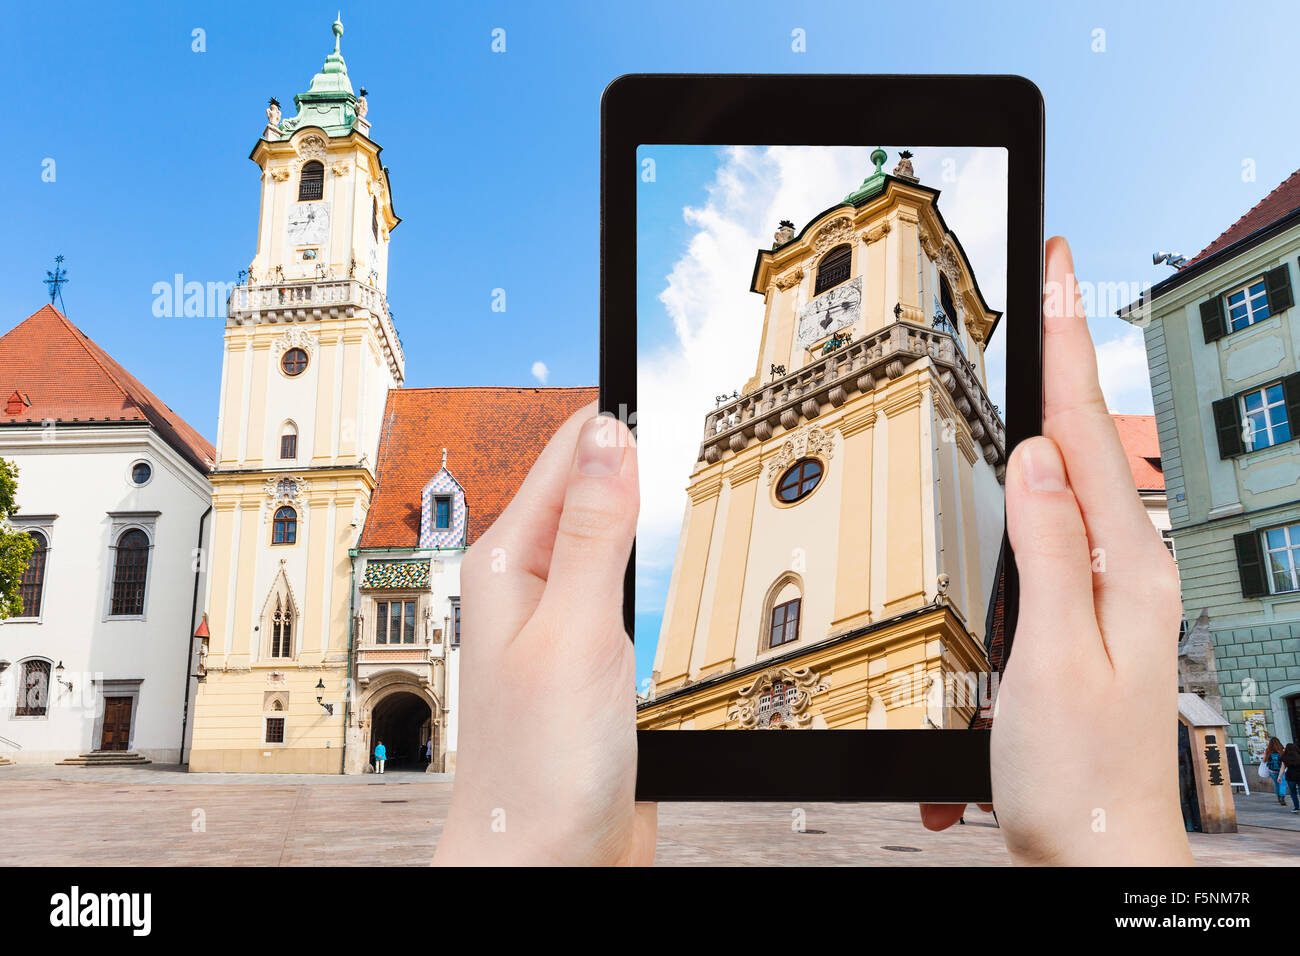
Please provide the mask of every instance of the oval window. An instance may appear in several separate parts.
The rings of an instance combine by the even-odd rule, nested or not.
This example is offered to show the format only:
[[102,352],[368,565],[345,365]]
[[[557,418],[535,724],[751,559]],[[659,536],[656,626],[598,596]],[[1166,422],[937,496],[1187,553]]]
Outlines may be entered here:
[[807,458],[794,463],[782,476],[777,486],[776,494],[779,500],[786,503],[792,503],[800,500],[812,492],[821,480],[823,473],[823,467],[819,460]]
[[136,485],[143,485],[147,484],[151,477],[152,473],[151,466],[145,462],[138,462],[133,465],[131,474],[132,482]]
[[284,354],[281,361],[282,369],[288,376],[297,376],[307,367],[308,359],[306,351],[301,348],[294,347],[287,350]]

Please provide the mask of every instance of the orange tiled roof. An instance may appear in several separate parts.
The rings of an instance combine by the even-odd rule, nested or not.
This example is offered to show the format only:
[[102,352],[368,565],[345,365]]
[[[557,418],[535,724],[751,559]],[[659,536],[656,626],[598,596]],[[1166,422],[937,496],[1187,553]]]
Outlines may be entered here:
[[1188,262],[1184,269],[1274,223],[1300,208],[1300,170],[1297,170],[1226,230],[1222,234]]
[[1128,459],[1136,486],[1140,490],[1165,490],[1165,482],[1161,465],[1161,454],[1155,417],[1151,415],[1126,415],[1114,414],[1113,418]]
[[468,513],[467,542],[472,544],[503,512],[552,434],[569,416],[598,397],[596,387],[564,388],[502,387],[393,389],[388,392],[378,456],[377,486],[359,544],[360,548],[418,547],[422,490],[442,466],[442,449],[447,448],[447,468],[464,488]]
[[205,475],[215,461],[215,450],[209,442],[50,304],[46,305],[0,338],[0,401],[0,424],[37,424],[49,420],[66,423],[148,422],[171,447]]

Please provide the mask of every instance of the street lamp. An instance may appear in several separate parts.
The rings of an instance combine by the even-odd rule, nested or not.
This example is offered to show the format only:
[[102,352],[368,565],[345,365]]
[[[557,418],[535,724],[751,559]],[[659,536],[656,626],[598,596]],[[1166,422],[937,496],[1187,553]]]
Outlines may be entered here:
[[323,696],[325,689],[323,678],[318,681],[315,689],[318,691],[317,700],[324,710],[327,715],[333,716],[333,704],[328,704],[323,702]]
[[65,668],[63,663],[60,659],[55,669],[56,682],[65,687],[70,693],[73,689],[73,684],[70,682],[66,682],[62,679],[65,672]]

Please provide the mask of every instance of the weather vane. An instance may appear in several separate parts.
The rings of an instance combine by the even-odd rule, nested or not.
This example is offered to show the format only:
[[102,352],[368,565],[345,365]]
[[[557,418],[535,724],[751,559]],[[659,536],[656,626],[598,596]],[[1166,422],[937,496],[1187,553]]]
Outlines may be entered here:
[[60,254],[55,256],[55,267],[53,271],[47,271],[47,277],[44,281],[49,289],[51,306],[57,299],[62,309],[63,301],[61,291],[62,286],[68,282],[66,270],[61,267],[65,257]]

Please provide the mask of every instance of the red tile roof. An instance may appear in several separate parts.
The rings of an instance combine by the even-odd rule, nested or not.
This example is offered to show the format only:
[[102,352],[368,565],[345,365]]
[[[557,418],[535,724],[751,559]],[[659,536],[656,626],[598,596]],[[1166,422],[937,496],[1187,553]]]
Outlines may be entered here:
[[394,389],[388,392],[378,456],[377,486],[359,544],[360,548],[418,547],[422,490],[441,467],[443,447],[447,449],[447,468],[464,488],[468,513],[467,543],[472,544],[503,512],[551,435],[569,416],[597,398],[596,387],[565,388],[491,387]]
[[49,420],[64,423],[148,422],[171,447],[205,475],[215,460],[215,450],[210,443],[57,310],[48,304],[0,338],[0,396],[8,400],[0,416],[0,424],[36,424]]
[[1161,465],[1161,454],[1155,417],[1151,415],[1126,415],[1114,414],[1113,418],[1128,459],[1136,486],[1140,490],[1165,490],[1165,482]]
[[1276,222],[1300,207],[1300,170],[1297,170],[1203,250],[1190,260],[1184,269]]

